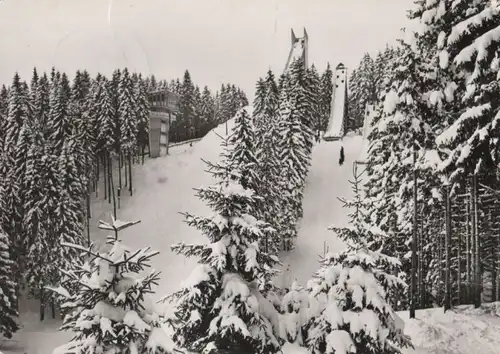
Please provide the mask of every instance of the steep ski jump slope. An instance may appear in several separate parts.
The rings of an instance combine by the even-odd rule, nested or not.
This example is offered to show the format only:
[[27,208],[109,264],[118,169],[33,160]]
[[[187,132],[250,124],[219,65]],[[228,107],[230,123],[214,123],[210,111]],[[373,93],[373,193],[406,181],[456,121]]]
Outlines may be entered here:
[[[336,197],[350,198],[352,193],[349,182],[352,178],[353,168],[353,163],[360,155],[362,144],[362,136],[355,135],[345,137],[342,141],[326,142],[321,142],[315,146],[312,155],[312,163],[307,179],[303,205],[304,215],[300,222],[299,231],[296,247],[292,252],[282,255],[282,260],[284,264],[284,272],[278,281],[280,285],[288,287],[296,278],[303,286],[318,267],[319,256],[324,254],[326,244],[330,251],[342,251],[343,243],[337,239],[335,234],[327,229],[330,225],[342,226],[348,223],[347,212],[349,211],[342,207],[342,203]],[[345,159],[344,164],[340,167],[338,162],[342,145],[344,147]]]

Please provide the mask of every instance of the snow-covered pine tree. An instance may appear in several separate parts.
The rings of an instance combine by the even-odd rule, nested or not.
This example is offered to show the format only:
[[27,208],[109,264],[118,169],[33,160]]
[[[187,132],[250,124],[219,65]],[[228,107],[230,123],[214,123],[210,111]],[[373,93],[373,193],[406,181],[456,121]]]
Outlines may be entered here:
[[138,129],[135,97],[133,84],[128,69],[126,68],[122,71],[118,91],[118,117],[120,132],[120,142],[121,152],[127,155],[129,155],[135,152],[137,144],[137,137]]
[[[270,207],[276,202],[276,193],[270,190],[264,182],[259,173],[259,163],[263,163],[258,158],[256,152],[256,136],[252,125],[251,118],[245,108],[239,110],[235,117],[234,127],[229,138],[230,150],[229,157],[229,163],[238,170],[237,181],[243,188],[255,191],[262,199],[253,206],[248,212],[260,220],[272,224],[272,220],[277,217],[271,213]],[[261,247],[268,253],[276,254],[280,245],[274,228],[261,226],[264,234],[260,242]]]
[[262,121],[265,108],[265,98],[267,93],[265,81],[260,77],[256,84],[256,88],[255,95],[253,103],[253,112],[254,124],[257,129],[262,125]]
[[179,114],[178,119],[179,119],[181,140],[185,140],[190,139],[193,135],[195,107],[194,86],[189,71],[186,70],[184,74],[181,90],[179,104]]
[[211,129],[216,126],[215,118],[215,100],[212,94],[207,86],[205,86],[202,93],[201,102],[201,110],[200,115],[201,113],[202,127],[202,137]]
[[45,133],[45,127],[49,118],[50,106],[50,84],[47,75],[44,73],[40,78],[37,83],[34,95],[34,99],[33,108],[34,118],[38,121]]
[[276,83],[274,73],[270,70],[268,70],[265,80],[266,93],[264,99],[265,109],[265,113],[268,119],[273,120],[277,120],[279,111],[279,94],[278,87]]
[[97,126],[97,145],[96,150],[98,154],[102,156],[107,152],[111,152],[115,144],[114,139],[114,126],[115,126],[113,105],[110,90],[110,82],[105,77],[100,74],[99,73],[93,83],[92,94],[89,105],[91,121]]
[[319,87],[319,80],[308,80],[308,76],[303,64],[303,59],[301,58],[293,61],[290,66],[289,75],[289,81],[287,87],[283,89],[286,98],[291,105],[291,109],[299,116],[302,127],[301,129],[306,149],[306,154],[311,155],[314,139],[313,124],[315,115],[317,112],[317,91]]
[[8,93],[7,88],[6,88],[4,84],[0,90],[0,152],[3,152],[4,148],[6,129],[8,110]]
[[222,162],[218,166],[211,165],[212,172],[219,179],[216,185],[198,190],[198,196],[214,210],[215,216],[207,218],[186,214],[187,223],[196,228],[208,237],[211,243],[196,245],[181,243],[171,247],[176,253],[199,258],[200,265],[194,270],[190,278],[183,284],[183,288],[169,297],[176,301],[176,309],[175,314],[179,324],[175,327],[174,339],[182,349],[210,354],[224,352],[253,353],[277,353],[280,349],[280,342],[274,332],[273,325],[278,326],[277,313],[273,306],[262,294],[270,285],[270,281],[275,272],[272,267],[278,262],[277,258],[262,252],[259,247],[259,241],[262,236],[261,222],[247,212],[256,202],[257,197],[254,191],[244,188],[234,180],[238,178],[239,170],[228,162],[227,138],[223,143],[224,151]]
[[155,75],[151,75],[150,82],[150,86],[148,88],[149,91],[156,91],[158,88],[158,84]]
[[436,140],[444,148],[449,150],[441,168],[450,174],[450,178],[454,181],[470,171],[476,173],[484,169],[493,168],[498,164],[500,151],[498,143],[498,126],[500,122],[500,101],[497,94],[500,89],[500,56],[499,52],[500,44],[500,4],[496,1],[480,0],[473,3],[458,1],[451,5],[444,5],[442,11],[443,23],[448,18],[453,18],[452,27],[449,32],[444,25],[437,41],[440,68],[444,70],[455,73],[454,82],[460,87],[458,91],[459,97],[455,97],[455,102],[464,102],[460,110],[452,112],[453,116],[449,125]]
[[353,129],[362,126],[366,104],[374,104],[377,100],[377,90],[378,84],[374,61],[370,55],[367,52],[363,57],[358,67],[353,72],[349,81],[350,100],[349,101],[351,112],[355,116]]
[[307,337],[307,333],[303,330],[309,319],[308,314],[308,307],[309,303],[308,299],[308,295],[305,289],[296,281],[294,281],[291,286],[290,290],[283,298],[281,302],[281,310],[282,314],[281,319],[281,335],[283,339],[291,343],[296,343],[301,346],[305,346],[305,340]]
[[72,124],[70,120],[70,114],[68,106],[68,98],[65,96],[70,94],[66,90],[65,84],[62,78],[58,80],[56,75],[56,78],[52,85],[50,93],[50,108],[46,131],[48,135],[47,137],[53,142],[57,151],[61,150],[67,136],[71,135],[72,131]]
[[269,69],[264,82],[264,92],[262,112],[259,115],[262,124],[256,129],[256,155],[259,162],[257,165],[257,173],[261,181],[258,190],[258,195],[265,196],[264,211],[263,219],[270,223],[276,231],[271,234],[266,234],[264,249],[271,254],[275,254],[282,249],[283,245],[282,234],[282,212],[284,204],[282,203],[281,188],[284,184],[280,178],[281,168],[281,162],[279,158],[279,142],[281,139],[278,129],[280,116],[279,115],[279,102],[278,91],[273,72]]
[[8,114],[5,126],[6,132],[2,163],[0,167],[2,180],[1,197],[5,207],[2,222],[4,232],[9,236],[11,257],[13,264],[13,270],[16,279],[20,279],[22,270],[22,264],[24,252],[23,245],[23,229],[22,220],[24,207],[22,197],[22,176],[17,176],[19,164],[25,165],[18,159],[20,150],[18,147],[18,142],[26,122],[30,119],[32,110],[30,106],[30,100],[18,74],[16,73],[9,91],[8,106]]
[[282,190],[281,194],[283,197],[281,201],[283,208],[282,215],[287,226],[284,231],[283,239],[285,250],[290,250],[297,234],[296,227],[297,220],[302,216],[302,205],[303,193],[305,186],[305,182],[310,162],[310,158],[306,141],[303,132],[304,126],[301,122],[299,113],[295,108],[295,104],[284,99],[280,105],[280,112],[281,116],[279,129],[279,133],[281,137],[278,143],[279,159],[281,163],[280,180],[283,181]]
[[[401,348],[412,347],[410,338],[404,334],[404,324],[388,303],[388,295],[393,289],[405,285],[397,278],[387,273],[384,269],[397,268],[401,265],[397,259],[383,254],[369,240],[384,238],[375,228],[365,222],[363,212],[351,213],[351,225],[343,228],[330,228],[347,244],[347,250],[339,254],[328,254],[321,262],[321,267],[308,283],[308,291],[310,295],[310,319],[305,327],[307,331],[307,348],[313,353],[339,354],[356,353],[371,353],[378,354],[401,353]],[[350,203],[362,207],[359,190],[354,189],[356,194],[355,200]]]
[[146,248],[133,252],[119,240],[109,237],[110,250],[103,254],[95,253],[91,247],[87,250],[73,245],[64,245],[89,254],[88,258],[83,265],[79,264],[64,270],[65,275],[64,282],[57,288],[52,288],[59,296],[63,303],[62,308],[67,312],[61,330],[74,332],[72,340],[60,348],[61,352],[126,354],[143,353],[154,354],[173,353],[173,347],[165,334],[162,324],[162,318],[151,309],[145,309],[144,300],[147,295],[153,292],[152,287],[158,284],[160,273],[153,271],[142,274],[149,266],[150,259],[159,253]]
[[317,135],[320,129],[321,125],[321,83],[319,75],[317,70],[314,64],[306,70],[305,81],[305,86],[307,98],[308,110],[311,116],[311,124],[310,128],[315,136]]
[[23,222],[25,232],[24,247],[26,251],[26,266],[24,272],[24,278],[30,295],[40,300],[40,320],[44,320],[44,312],[46,301],[46,296],[43,285],[50,283],[50,279],[58,270],[57,265],[55,235],[51,228],[55,216],[53,212],[60,200],[58,196],[59,187],[56,182],[58,173],[55,169],[56,163],[49,164],[56,159],[51,159],[53,153],[48,146],[39,120],[35,119],[29,126],[29,132],[31,143],[26,158],[26,173],[23,185],[26,197],[25,211]]
[[329,122],[330,116],[331,104],[333,92],[333,83],[332,79],[333,77],[333,73],[330,66],[330,63],[328,63],[326,68],[321,77],[320,83],[321,87],[320,94],[320,131],[326,131]]
[[[380,109],[379,116],[374,118],[374,126],[369,136],[370,142],[366,182],[367,196],[371,206],[371,222],[391,237],[383,243],[383,252],[399,259],[402,263],[403,274],[408,281],[410,275],[411,263],[409,258],[413,236],[415,207],[419,209],[432,199],[432,189],[440,185],[435,172],[427,168],[426,159],[433,154],[437,156],[433,130],[428,120],[431,115],[423,96],[426,92],[422,59],[419,52],[408,44],[402,43],[403,55],[398,58],[398,64],[387,87],[388,91],[383,98],[383,105]],[[417,206],[414,197],[414,171],[418,176],[417,186],[418,190]],[[403,300],[399,306],[404,306]]]
[[201,91],[198,85],[195,85],[195,87],[193,92],[194,112],[192,132],[193,136],[191,137],[196,138],[200,137],[201,128],[202,124],[202,102]]
[[17,280],[14,276],[13,267],[13,261],[11,260],[10,249],[10,239],[0,228],[0,292],[2,295],[0,298],[0,334],[7,338],[11,338],[12,334],[18,330],[18,326],[16,322],[17,312],[17,301],[16,288]]
[[[258,163],[256,155],[256,139],[253,125],[252,124],[251,119],[246,109],[240,109],[234,119],[234,126],[229,138],[230,151],[229,156],[229,163],[237,168],[239,172],[238,178],[238,182],[243,188],[257,191],[260,184],[261,183],[257,173],[257,167]],[[253,210],[253,215],[260,216],[260,214],[255,210]]]
[[145,149],[149,144],[149,103],[147,95],[146,85],[143,81],[141,75],[139,75],[134,88],[135,99],[136,105],[137,127],[137,145],[144,163],[144,157]]
[[122,73],[122,70],[116,69],[113,73],[111,79],[108,84],[108,91],[111,101],[112,112],[113,116],[111,121],[111,125],[113,132],[110,139],[109,138],[108,146],[112,146],[112,150],[109,150],[110,154],[114,156],[120,156],[121,152],[121,140],[122,142],[121,133],[120,116],[119,112],[120,106],[120,85]]

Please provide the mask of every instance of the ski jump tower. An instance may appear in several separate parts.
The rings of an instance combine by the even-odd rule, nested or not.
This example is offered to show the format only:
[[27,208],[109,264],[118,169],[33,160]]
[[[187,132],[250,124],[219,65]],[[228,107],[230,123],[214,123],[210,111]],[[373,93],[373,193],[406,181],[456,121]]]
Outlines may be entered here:
[[328,126],[323,138],[326,141],[331,141],[340,140],[344,136],[347,118],[347,69],[343,63],[339,63],[336,68],[334,79],[333,93],[332,97],[330,117]]
[[295,36],[293,29],[291,29],[291,47],[286,64],[284,72],[287,72],[294,59],[303,58],[305,68],[309,67],[308,66],[308,35],[306,30],[304,27],[304,36],[299,38]]

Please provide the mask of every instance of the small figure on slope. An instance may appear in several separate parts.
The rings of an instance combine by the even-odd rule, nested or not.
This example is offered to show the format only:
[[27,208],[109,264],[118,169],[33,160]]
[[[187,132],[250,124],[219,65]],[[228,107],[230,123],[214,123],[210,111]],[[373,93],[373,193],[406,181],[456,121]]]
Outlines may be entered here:
[[71,269],[63,271],[65,275],[60,288],[50,289],[58,294],[62,301],[62,309],[66,314],[61,329],[75,333],[70,342],[58,348],[54,353],[65,353],[88,354],[92,353],[121,354],[146,354],[174,353],[174,344],[166,334],[166,328],[162,318],[152,311],[147,311],[143,304],[145,295],[152,292],[151,287],[158,284],[159,272],[152,271],[148,274],[141,274],[149,264],[150,259],[159,253],[145,248],[132,252],[119,240],[110,237],[108,243],[111,247],[110,251],[102,255],[75,245],[65,245],[82,250],[82,257],[88,255],[88,259],[82,264],[77,264]]
[[339,163],[340,166],[342,166],[345,160],[344,149],[342,145],[340,152]]

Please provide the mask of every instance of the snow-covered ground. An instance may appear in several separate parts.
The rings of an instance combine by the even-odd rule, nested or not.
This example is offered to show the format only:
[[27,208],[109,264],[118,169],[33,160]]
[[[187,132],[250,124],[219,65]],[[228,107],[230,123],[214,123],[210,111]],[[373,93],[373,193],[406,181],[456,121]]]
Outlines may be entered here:
[[[162,253],[153,259],[153,267],[162,271],[162,279],[155,295],[156,300],[174,291],[193,269],[194,261],[172,254],[169,248],[171,244],[181,240],[185,242],[205,241],[197,231],[183,223],[182,210],[204,215],[209,209],[197,199],[192,188],[210,184],[213,178],[205,172],[205,165],[200,159],[216,161],[220,152],[220,139],[212,132],[191,147],[184,145],[173,148],[170,156],[147,161],[144,166],[137,165],[134,169],[134,183],[136,192],[133,197],[124,197],[118,215],[121,220],[141,220],[141,223],[121,232],[121,237],[130,248],[150,246]],[[304,216],[301,222],[296,248],[291,252],[283,256],[284,272],[276,281],[283,286],[290,286],[294,278],[303,284],[318,267],[318,257],[323,254],[325,245],[332,251],[341,250],[343,245],[327,227],[333,224],[341,226],[347,222],[346,211],[337,197],[348,197],[352,194],[348,181],[352,176],[353,161],[362,153],[363,139],[359,136],[347,136],[341,141],[320,143],[314,149],[311,169],[308,176],[304,204]],[[405,353],[431,354],[468,354],[473,353],[492,354],[500,352],[500,312],[494,304],[477,310],[464,307],[444,314],[442,309],[417,311],[418,320],[409,320],[407,312],[401,314],[406,323],[406,330],[416,346],[416,351],[406,349]],[[34,301],[23,301],[22,322],[24,328],[9,341],[0,340],[0,350],[5,354],[23,353],[30,354],[50,354],[54,348],[66,342],[70,336],[57,330],[60,323],[49,318],[44,324],[38,321],[38,304]],[[110,205],[101,198],[92,202],[93,218],[92,236],[101,243],[106,233],[97,230],[97,220],[110,221]],[[283,350],[285,354],[306,353],[303,349],[288,345]],[[338,165],[339,154],[341,145],[345,151],[345,161],[343,166]],[[214,130],[221,135],[225,135],[225,124]]]

